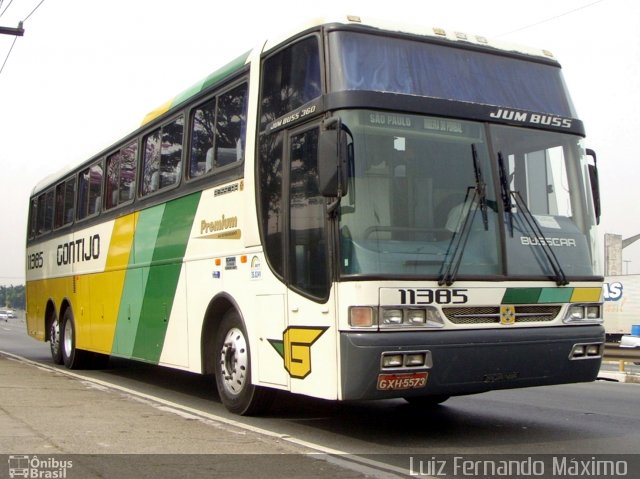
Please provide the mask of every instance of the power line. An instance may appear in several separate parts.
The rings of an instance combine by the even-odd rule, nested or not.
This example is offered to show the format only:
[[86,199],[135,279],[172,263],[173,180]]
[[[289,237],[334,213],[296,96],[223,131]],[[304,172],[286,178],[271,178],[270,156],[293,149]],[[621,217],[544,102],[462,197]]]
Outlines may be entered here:
[[532,24],[527,25],[513,30],[496,35],[493,37],[499,37],[511,34],[543,24],[554,20],[568,15],[595,5],[604,1],[605,0],[598,0],[591,3],[554,16],[537,22]]
[[[38,9],[44,2],[46,0],[41,0],[31,12],[25,17],[23,21],[20,22],[18,29],[14,29],[19,33],[12,33],[20,36],[24,33],[23,26],[24,22],[30,18]],[[18,36],[15,36],[14,40],[0,69],[0,73],[1,75],[14,47],[17,40]],[[10,2],[0,14],[0,18],[13,3],[13,0],[12,0]],[[1,5],[3,0],[0,0],[0,7]]]
[[39,4],[27,15],[28,16],[24,18],[23,22],[26,22],[35,12],[44,2],[46,0],[41,0]]
[[6,12],[13,2],[13,0],[10,0],[9,4],[6,6],[4,10],[0,13],[0,17],[2,17],[4,14]]
[[16,36],[13,41],[8,53],[2,65],[2,67],[0,67],[0,73],[1,75],[3,71],[6,64],[13,49],[18,37]]

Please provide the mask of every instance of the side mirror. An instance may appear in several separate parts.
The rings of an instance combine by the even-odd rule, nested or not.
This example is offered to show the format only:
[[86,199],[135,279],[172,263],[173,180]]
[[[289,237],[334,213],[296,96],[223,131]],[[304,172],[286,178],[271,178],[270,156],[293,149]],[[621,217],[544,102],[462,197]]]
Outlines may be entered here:
[[335,117],[324,121],[321,125],[318,149],[319,161],[318,165],[319,189],[321,194],[325,197],[342,197],[347,193],[348,183],[348,147],[347,134],[344,129],[339,118]]
[[595,151],[590,149],[586,149],[587,156],[591,156],[593,159],[593,164],[589,164],[588,167],[589,176],[592,193],[594,208],[596,219],[596,223],[599,224],[601,215],[601,205],[599,184],[597,164],[597,160]]

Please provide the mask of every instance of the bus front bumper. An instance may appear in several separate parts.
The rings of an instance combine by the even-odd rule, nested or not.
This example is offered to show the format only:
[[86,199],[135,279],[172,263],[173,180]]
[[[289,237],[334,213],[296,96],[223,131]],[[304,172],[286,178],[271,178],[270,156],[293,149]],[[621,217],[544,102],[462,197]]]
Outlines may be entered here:
[[[450,396],[477,393],[492,390],[591,381],[596,379],[601,363],[605,337],[604,328],[599,325],[446,331],[368,332],[341,332],[340,343],[342,363],[341,372],[341,399],[346,400],[375,399],[437,395]],[[401,366],[383,367],[382,356],[407,357]],[[424,353],[425,365],[417,367],[405,364]]]

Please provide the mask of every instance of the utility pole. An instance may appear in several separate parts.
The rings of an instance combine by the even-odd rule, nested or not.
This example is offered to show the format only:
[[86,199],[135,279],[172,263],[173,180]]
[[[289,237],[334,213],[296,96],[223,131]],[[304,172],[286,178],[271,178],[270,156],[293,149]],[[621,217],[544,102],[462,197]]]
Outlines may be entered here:
[[12,35],[17,36],[23,36],[25,31],[23,27],[23,22],[19,22],[18,28],[2,27],[0,25],[0,34]]

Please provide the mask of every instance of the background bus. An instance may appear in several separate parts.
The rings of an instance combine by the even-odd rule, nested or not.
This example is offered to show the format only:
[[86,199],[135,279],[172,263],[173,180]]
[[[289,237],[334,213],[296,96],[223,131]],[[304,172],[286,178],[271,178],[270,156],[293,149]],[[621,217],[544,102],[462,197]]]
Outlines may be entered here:
[[599,211],[596,168],[583,146],[584,131],[565,88],[559,65],[549,52],[500,46],[484,38],[432,29],[366,23],[356,16],[331,22],[318,22],[241,56],[148,116],[142,127],[84,163],[39,182],[31,197],[27,247],[27,326],[30,336],[50,342],[53,360],[72,368],[100,365],[110,354],[215,376],[221,400],[230,411],[252,415],[267,406],[275,390],[341,400],[401,397],[424,406],[441,402],[450,396],[491,390],[593,380],[598,372],[603,348],[602,287],[595,230]]

